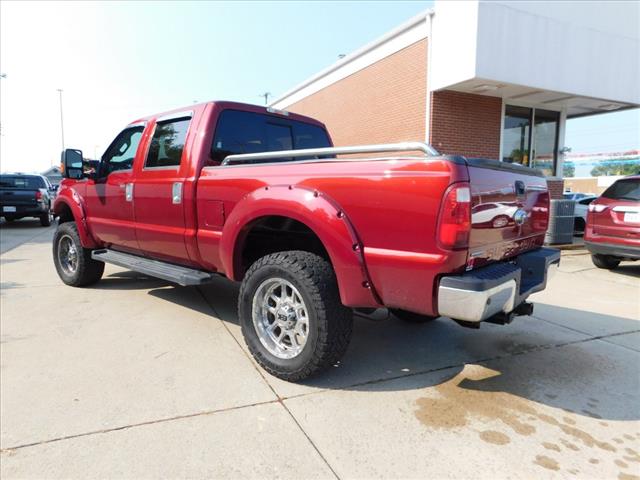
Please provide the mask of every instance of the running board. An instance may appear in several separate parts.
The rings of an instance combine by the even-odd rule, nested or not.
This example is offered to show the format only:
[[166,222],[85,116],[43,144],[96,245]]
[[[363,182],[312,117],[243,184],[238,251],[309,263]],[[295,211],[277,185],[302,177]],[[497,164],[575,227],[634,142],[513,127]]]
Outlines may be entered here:
[[199,285],[210,282],[215,277],[211,273],[172,264],[139,256],[107,249],[93,250],[91,254],[92,259],[99,261],[116,265],[154,277],[176,283],[182,286]]

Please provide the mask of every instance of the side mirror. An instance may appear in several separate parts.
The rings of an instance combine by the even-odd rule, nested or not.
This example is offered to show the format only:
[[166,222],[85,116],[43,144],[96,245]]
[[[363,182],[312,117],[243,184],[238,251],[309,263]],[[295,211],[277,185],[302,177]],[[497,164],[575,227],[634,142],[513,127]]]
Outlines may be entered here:
[[64,178],[77,179],[83,178],[84,174],[83,165],[83,158],[82,151],[74,149],[65,149],[62,153],[61,163],[63,167],[63,174]]

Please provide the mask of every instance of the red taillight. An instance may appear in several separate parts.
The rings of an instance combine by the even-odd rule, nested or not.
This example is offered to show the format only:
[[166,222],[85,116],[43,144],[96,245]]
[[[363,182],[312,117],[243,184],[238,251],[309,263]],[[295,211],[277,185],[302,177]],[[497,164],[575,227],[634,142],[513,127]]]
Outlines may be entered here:
[[35,194],[35,197],[36,201],[42,201],[43,195],[41,191],[39,190],[37,190]]
[[468,247],[471,224],[471,197],[470,188],[468,183],[456,183],[449,188],[445,194],[442,202],[438,226],[438,239],[441,247],[447,249],[458,249]]

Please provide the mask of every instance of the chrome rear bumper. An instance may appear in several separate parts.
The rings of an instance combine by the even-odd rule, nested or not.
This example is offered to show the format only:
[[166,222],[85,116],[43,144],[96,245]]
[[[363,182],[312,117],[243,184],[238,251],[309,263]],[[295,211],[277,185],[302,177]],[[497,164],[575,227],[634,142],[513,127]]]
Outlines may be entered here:
[[560,251],[548,248],[542,248],[523,254],[508,261],[491,265],[461,275],[447,276],[441,278],[438,289],[438,315],[466,322],[480,322],[500,313],[510,314],[533,293],[544,289],[550,276],[559,267]]

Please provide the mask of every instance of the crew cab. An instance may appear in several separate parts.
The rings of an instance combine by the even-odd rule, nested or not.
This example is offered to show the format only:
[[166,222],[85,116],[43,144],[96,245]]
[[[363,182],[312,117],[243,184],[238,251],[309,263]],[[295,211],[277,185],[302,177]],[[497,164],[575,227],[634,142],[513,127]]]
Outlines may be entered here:
[[[100,280],[105,261],[184,285],[200,285],[220,275],[241,283],[237,312],[247,346],[259,364],[271,374],[290,381],[300,380],[335,364],[345,352],[351,336],[354,309],[366,312],[385,307],[403,320],[425,322],[444,315],[465,326],[478,328],[483,321],[506,324],[516,315],[530,314],[533,306],[525,300],[532,293],[545,288],[549,271],[560,262],[559,251],[542,247],[548,221],[549,197],[545,179],[536,170],[489,160],[440,155],[426,143],[414,142],[395,144],[334,147],[325,126],[312,118],[272,109],[230,102],[211,102],[135,120],[116,137],[97,165],[87,165],[78,149],[63,151],[64,179],[53,209],[60,219],[53,247],[54,264],[64,284],[81,287]],[[493,205],[488,209],[472,209],[479,205]]]
[[594,265],[599,268],[608,269],[615,269],[622,260],[640,261],[640,174],[623,178],[616,181],[604,191],[602,195],[589,204],[584,238],[586,247],[591,254]]
[[50,226],[52,219],[51,209],[52,199],[55,195],[55,190],[46,177],[36,174],[12,173],[0,174],[0,212],[7,222],[27,217],[38,218],[42,226]]

